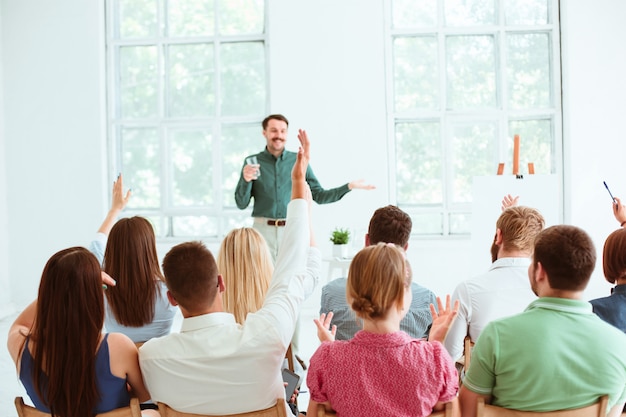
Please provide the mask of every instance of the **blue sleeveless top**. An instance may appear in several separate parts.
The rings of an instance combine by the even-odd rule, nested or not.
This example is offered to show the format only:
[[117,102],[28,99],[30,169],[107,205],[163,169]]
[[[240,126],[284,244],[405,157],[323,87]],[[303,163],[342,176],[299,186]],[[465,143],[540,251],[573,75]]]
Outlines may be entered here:
[[[128,406],[130,403],[130,395],[127,389],[126,383],[126,379],[118,377],[112,374],[110,368],[108,341],[108,334],[106,334],[100,346],[96,355],[96,378],[97,387],[101,397],[94,410],[94,414],[104,413],[119,408]],[[49,413],[50,411],[38,395],[32,379],[33,359],[28,349],[28,342],[29,338],[27,338],[23,351],[21,360],[20,373],[19,377],[25,388],[28,395],[37,409],[44,412]],[[42,391],[46,393],[48,382],[47,377],[43,372],[41,380],[44,386]]]

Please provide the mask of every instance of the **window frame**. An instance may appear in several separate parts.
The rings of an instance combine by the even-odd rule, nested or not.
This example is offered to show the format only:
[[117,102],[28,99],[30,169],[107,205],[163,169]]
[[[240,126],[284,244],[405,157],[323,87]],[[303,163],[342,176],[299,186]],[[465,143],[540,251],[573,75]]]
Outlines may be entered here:
[[[541,25],[505,25],[503,0],[494,0],[498,24],[468,27],[447,27],[444,23],[444,0],[437,0],[437,22],[435,26],[426,28],[393,28],[393,1],[384,1],[386,79],[388,156],[390,199],[412,216],[437,213],[442,215],[442,234],[425,234],[413,229],[412,238],[423,239],[469,239],[471,232],[471,216],[467,233],[453,233],[450,229],[450,215],[459,214],[471,215],[471,203],[451,203],[450,153],[445,151],[450,145],[451,120],[470,121],[490,119],[497,120],[499,138],[498,143],[500,162],[505,162],[505,173],[513,171],[509,162],[513,155],[506,155],[506,139],[509,135],[508,126],[511,121],[549,119],[551,123],[552,143],[552,174],[558,175],[558,182],[562,184],[564,164],[563,158],[561,58],[559,0],[547,0],[548,14],[548,23]],[[446,108],[447,93],[445,41],[447,37],[461,35],[493,35],[495,40],[496,108],[478,111],[462,110],[450,110]],[[440,122],[439,134],[443,155],[443,200],[441,204],[405,204],[398,202],[398,192],[396,130],[397,122]],[[551,107],[539,109],[509,109],[506,75],[506,35],[511,33],[515,34],[534,33],[547,33],[549,41],[550,83]],[[439,96],[437,110],[423,110],[415,109],[405,112],[395,112],[394,70],[394,40],[399,37],[436,36]],[[559,202],[564,200],[560,189]],[[494,163],[494,176],[498,163]]]
[[[143,128],[156,129],[159,147],[159,182],[160,196],[158,208],[129,207],[124,211],[127,216],[138,215],[148,217],[153,221],[158,241],[163,242],[192,238],[211,240],[218,240],[235,226],[250,222],[251,207],[244,210],[237,209],[233,201],[229,206],[223,202],[224,184],[221,141],[223,128],[233,126],[240,127],[257,126],[260,134],[262,121],[270,107],[270,98],[269,31],[269,1],[263,0],[263,33],[234,35],[222,35],[217,29],[220,16],[218,1],[214,5],[215,34],[208,36],[167,36],[167,21],[166,16],[167,0],[156,0],[158,36],[122,39],[118,36],[119,28],[117,8],[119,0],[105,0],[106,29],[105,33],[106,53],[106,103],[107,173],[110,182],[114,181],[122,170],[123,161],[121,132],[123,128]],[[166,68],[170,45],[212,44],[214,52],[214,69],[215,109],[213,114],[200,117],[177,117],[168,115],[169,97],[167,93],[169,76]],[[264,82],[265,96],[262,112],[253,116],[225,116],[221,114],[220,100],[222,96],[221,73],[222,64],[220,53],[222,45],[242,42],[261,42],[263,46],[265,78]],[[214,204],[182,207],[171,204],[174,182],[171,149],[175,132],[188,130],[211,130],[211,164],[213,171],[211,182]],[[157,48],[158,106],[157,117],[135,118],[123,118],[121,112],[119,50],[126,46],[153,46]],[[216,233],[187,235],[183,234],[173,235],[175,218],[184,216],[204,216],[217,222]],[[125,186],[132,186],[132,180],[125,178]]]

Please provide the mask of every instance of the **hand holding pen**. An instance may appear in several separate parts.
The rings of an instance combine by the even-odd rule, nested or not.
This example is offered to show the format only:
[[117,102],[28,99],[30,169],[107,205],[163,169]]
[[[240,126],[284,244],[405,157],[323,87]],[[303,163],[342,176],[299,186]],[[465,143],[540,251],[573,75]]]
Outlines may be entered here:
[[623,228],[626,223],[626,209],[619,198],[613,196],[605,180],[603,183],[611,198],[613,202],[612,206],[614,215],[616,219],[620,224]]

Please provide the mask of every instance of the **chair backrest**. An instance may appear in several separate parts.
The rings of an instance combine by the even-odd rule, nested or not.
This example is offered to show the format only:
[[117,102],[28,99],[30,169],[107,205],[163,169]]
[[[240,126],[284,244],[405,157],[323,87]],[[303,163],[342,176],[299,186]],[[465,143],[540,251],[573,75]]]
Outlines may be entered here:
[[[119,408],[105,413],[98,414],[96,417],[141,417],[141,412],[138,399],[133,397],[128,407]],[[50,417],[50,414],[41,411],[31,406],[25,404],[22,397],[15,397],[15,406],[17,411],[18,417]]]
[[274,406],[262,410],[236,414],[229,414],[228,416],[216,415],[186,413],[174,410],[165,403],[158,402],[158,406],[161,417],[287,417],[285,400],[279,398]]
[[[446,402],[443,410],[434,412],[429,415],[431,417],[452,417],[453,409],[453,402]],[[318,404],[317,411],[317,417],[333,417],[337,415],[335,411],[330,411],[326,410],[324,404]]]
[[292,348],[292,344],[290,343],[286,352],[285,357],[287,359],[288,363],[288,369],[293,372],[295,371],[294,366],[294,357]]
[[608,396],[606,395],[599,398],[599,401],[589,406],[577,409],[563,410],[559,410],[547,412],[538,412],[514,410],[485,404],[483,398],[479,397],[477,404],[477,417],[564,417],[606,417],[608,401]]
[[471,360],[471,356],[473,345],[474,347],[474,342],[472,342],[468,334],[464,339],[464,360],[463,373],[465,374],[469,368]]

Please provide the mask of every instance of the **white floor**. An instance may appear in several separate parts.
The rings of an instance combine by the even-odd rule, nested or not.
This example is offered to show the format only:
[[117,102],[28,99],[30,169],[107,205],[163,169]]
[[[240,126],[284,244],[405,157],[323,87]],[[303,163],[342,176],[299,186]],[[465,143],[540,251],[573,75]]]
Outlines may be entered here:
[[[16,373],[15,368],[6,348],[6,343],[8,331],[18,313],[0,320],[0,417],[17,417],[14,405],[15,396],[24,396],[27,402],[31,402],[27,398],[24,389],[18,379]],[[322,279],[319,286],[310,298],[304,304],[301,314],[300,323],[301,357],[307,361],[319,345],[313,320],[319,313],[321,286],[325,283],[326,269],[322,270]],[[309,397],[305,382],[306,375],[303,375],[303,382],[298,402],[300,410],[305,411],[308,404]],[[180,329],[180,320],[173,325],[175,329]],[[338,277],[342,271],[335,269],[335,273]]]

